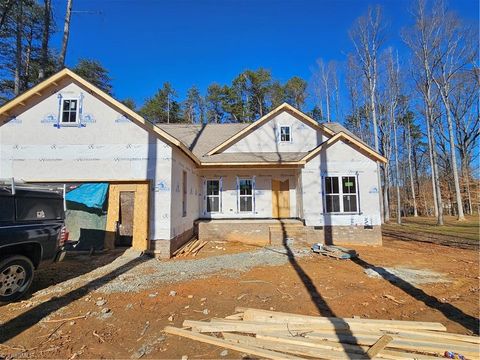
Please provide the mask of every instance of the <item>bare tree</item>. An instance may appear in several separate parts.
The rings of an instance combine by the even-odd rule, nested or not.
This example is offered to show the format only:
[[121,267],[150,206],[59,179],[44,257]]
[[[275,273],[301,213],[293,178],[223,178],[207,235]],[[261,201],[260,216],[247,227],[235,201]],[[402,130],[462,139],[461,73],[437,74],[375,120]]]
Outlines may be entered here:
[[[374,147],[377,152],[379,151],[378,124],[377,117],[376,95],[377,87],[377,61],[378,53],[384,41],[384,24],[383,22],[381,8],[378,6],[374,8],[369,6],[367,14],[357,19],[349,34],[355,49],[355,54],[361,67],[364,76],[368,85],[368,89],[371,118],[372,116],[374,139]],[[378,183],[381,184],[380,165],[377,161],[377,169]],[[380,205],[382,208],[382,195],[380,191]]]
[[400,98],[400,72],[399,68],[398,53],[395,61],[392,51],[392,48],[389,48],[387,54],[386,60],[387,76],[387,97],[388,116],[392,125],[394,142],[393,149],[395,156],[395,183],[397,203],[397,223],[401,225],[401,206],[400,185],[399,154],[398,156],[397,121],[397,109]]
[[410,184],[410,190],[412,194],[413,205],[414,211],[414,217],[418,217],[418,212],[416,200],[416,193],[414,183],[414,176],[412,162],[412,120],[407,115],[405,119],[405,123],[404,124],[406,141],[407,149],[407,155],[408,165]]
[[471,165],[475,160],[478,155],[476,151],[480,134],[480,99],[478,95],[480,88],[478,69],[471,69],[463,72],[456,77],[452,92],[450,98],[452,114],[455,124],[456,138],[456,142],[460,157],[461,170],[467,201],[466,211],[471,215],[473,211],[471,188],[470,180],[471,176]]
[[72,12],[73,0],[67,0],[67,6],[65,18],[63,35],[62,46],[60,55],[59,60],[59,66],[61,70],[64,67],[65,63],[66,53],[68,44],[70,28],[71,12]]
[[23,65],[22,57],[22,53],[23,49],[22,50],[23,27],[23,0],[18,0],[17,4],[16,13],[16,35],[15,62],[14,85],[14,95],[16,96],[20,94],[21,90],[22,64]]
[[437,33],[438,37],[437,45],[434,49],[434,56],[435,66],[432,78],[434,83],[437,87],[444,107],[448,130],[448,136],[450,152],[452,173],[454,182],[458,220],[464,220],[463,202],[461,192],[457,164],[455,137],[453,125],[451,102],[452,83],[457,75],[468,65],[472,63],[474,52],[469,46],[470,42],[464,37],[469,35],[465,28],[460,23],[458,18],[451,13],[446,13],[444,9],[440,8],[435,15],[441,18],[438,21],[441,25]]
[[2,28],[6,21],[9,13],[13,7],[13,5],[15,1],[13,0],[6,0],[3,5],[1,9],[0,18],[0,30],[1,32]]
[[443,214],[443,207],[438,168],[435,136],[433,135],[434,118],[433,114],[435,103],[432,87],[434,86],[432,78],[432,58],[438,41],[437,36],[437,32],[440,25],[438,16],[435,15],[435,9],[432,14],[426,14],[426,4],[425,0],[418,0],[412,15],[413,15],[415,23],[413,28],[403,34],[403,38],[410,48],[414,56],[413,77],[417,85],[417,89],[422,95],[424,102],[424,111],[425,117],[431,169],[431,177],[434,196],[434,207],[438,225],[444,225]]
[[318,74],[323,91],[325,102],[325,107],[326,121],[329,122],[331,121],[331,117],[330,98],[331,97],[330,92],[330,83],[329,64],[325,64],[323,59],[317,60],[318,68]]
[[44,0],[43,25],[42,42],[40,59],[39,76],[38,76],[40,80],[44,79],[47,65],[48,61],[48,48],[50,35],[51,13],[51,0]]

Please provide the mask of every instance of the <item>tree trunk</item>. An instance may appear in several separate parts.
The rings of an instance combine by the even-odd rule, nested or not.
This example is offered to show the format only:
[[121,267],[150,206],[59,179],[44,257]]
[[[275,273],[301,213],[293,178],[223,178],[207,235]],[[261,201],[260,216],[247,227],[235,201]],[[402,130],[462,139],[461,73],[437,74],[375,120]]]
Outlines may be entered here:
[[[435,189],[437,202],[438,212],[437,221],[437,225],[444,225],[443,212],[443,207],[441,191],[438,166],[437,154],[435,150],[433,150],[432,153],[433,167],[432,172],[434,173]],[[435,149],[435,140],[434,136],[431,136],[432,149]],[[430,129],[432,128],[432,124],[430,122]]]
[[390,221],[390,217],[389,196],[390,181],[389,176],[389,168],[388,164],[384,164],[384,183],[382,201],[383,199],[383,219],[385,223]]
[[407,143],[408,161],[410,184],[413,202],[414,212],[414,217],[418,217],[418,213],[416,199],[416,195],[414,183],[412,164],[412,157],[411,159],[412,152],[411,131],[410,124],[408,124],[407,129]]
[[48,46],[50,34],[51,7],[51,0],[44,0],[43,29],[42,38],[41,55],[39,73],[38,77],[41,80],[45,78],[46,69],[48,61]]
[[466,156],[461,160],[462,166],[462,171],[467,195],[468,203],[468,209],[467,213],[472,216],[473,212],[472,203],[470,187],[469,171],[468,166],[469,162],[467,158],[467,156]]
[[444,104],[445,109],[448,128],[449,138],[450,152],[451,164],[455,189],[455,193],[457,205],[457,215],[459,221],[465,220],[463,208],[463,202],[460,188],[457,163],[456,155],[456,151],[453,128],[453,121],[452,121],[450,105],[448,99],[444,93],[440,89],[442,100]]
[[[372,116],[373,127],[374,133],[374,142],[375,152],[379,152],[378,130],[377,123],[376,111],[375,100],[375,91],[376,87],[373,81],[369,81],[372,82],[370,93],[370,105]],[[385,203],[388,203],[388,198],[385,202],[382,198],[382,193],[383,192],[379,191],[379,197],[381,214],[385,215],[389,210],[384,208]],[[380,174],[381,167],[379,162],[377,162],[377,180],[380,187],[381,187],[381,172]],[[384,217],[381,219],[382,223],[388,221]],[[385,174],[389,173],[386,170]],[[384,182],[387,183],[387,180]]]
[[401,225],[401,202],[400,195],[399,174],[399,165],[398,152],[397,133],[397,129],[396,120],[394,114],[391,114],[392,118],[394,135],[394,141],[395,163],[395,182],[397,197],[397,223]]
[[22,65],[22,48],[23,26],[23,0],[18,0],[18,5],[16,20],[16,48],[15,52],[16,56],[15,57],[16,59],[14,79],[14,95],[16,96],[20,94],[21,90]]
[[425,113],[428,144],[430,164],[431,168],[431,173],[432,189],[434,205],[434,214],[438,222],[439,214],[439,208],[437,195],[435,177],[435,170],[434,155],[435,151],[432,139],[433,139],[432,135],[432,131],[430,123],[430,115],[429,106],[426,99],[425,109],[426,107]]
[[67,50],[69,36],[70,28],[71,11],[72,11],[73,0],[67,0],[67,6],[64,25],[63,39],[62,43],[62,47],[60,55],[59,62],[60,69],[63,69],[65,65],[66,52]]

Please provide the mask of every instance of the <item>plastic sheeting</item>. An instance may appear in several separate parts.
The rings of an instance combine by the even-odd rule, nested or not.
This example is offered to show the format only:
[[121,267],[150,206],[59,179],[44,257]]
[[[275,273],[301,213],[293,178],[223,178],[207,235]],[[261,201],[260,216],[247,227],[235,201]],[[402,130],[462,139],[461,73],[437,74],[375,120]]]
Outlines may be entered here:
[[108,189],[108,183],[89,183],[87,184],[83,184],[71,191],[66,194],[66,200],[69,201],[79,203],[91,208],[95,208],[102,209],[104,204]]

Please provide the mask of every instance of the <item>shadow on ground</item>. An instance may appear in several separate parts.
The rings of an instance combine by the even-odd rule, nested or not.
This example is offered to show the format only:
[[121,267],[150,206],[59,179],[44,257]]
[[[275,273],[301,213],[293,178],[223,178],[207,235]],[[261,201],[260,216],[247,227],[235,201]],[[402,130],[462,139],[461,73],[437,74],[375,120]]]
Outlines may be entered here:
[[119,257],[123,255],[127,248],[117,248],[117,249],[101,252],[94,253],[90,255],[86,252],[79,253],[74,251],[68,252],[65,258],[62,262],[54,263],[47,263],[40,267],[35,273],[35,277],[29,293],[31,294],[44,289],[90,272],[112,262]]
[[138,257],[132,259],[110,272],[88,282],[82,286],[59,297],[54,297],[31,308],[27,311],[1,325],[0,326],[0,344],[6,342],[39,322],[45,317],[50,315],[60,309],[83,297],[89,293],[96,290],[102,286],[108,283],[122,274],[132,269],[144,261],[145,257]]
[[[410,296],[417,300],[422,302],[427,306],[440,312],[450,320],[459,324],[473,333],[479,335],[479,325],[480,327],[479,319],[465,313],[460,309],[448,303],[444,303],[440,301],[435,297],[430,295],[406,281],[385,269],[380,267],[381,271],[376,270],[376,272],[382,276],[384,280],[388,281],[391,284],[400,289]],[[358,257],[353,259],[351,261],[365,269],[378,269],[378,268],[362,259]]]

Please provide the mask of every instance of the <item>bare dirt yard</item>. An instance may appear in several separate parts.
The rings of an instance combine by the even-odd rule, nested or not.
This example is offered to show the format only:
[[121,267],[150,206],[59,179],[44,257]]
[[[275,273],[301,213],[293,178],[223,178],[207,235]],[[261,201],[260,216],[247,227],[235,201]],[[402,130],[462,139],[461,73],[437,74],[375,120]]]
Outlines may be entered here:
[[[308,248],[260,248],[234,243],[208,243],[196,257],[184,257],[162,261],[121,250],[95,255],[69,255],[64,262],[37,271],[31,298],[0,307],[0,358],[55,358],[72,359],[95,358],[158,358],[179,359],[186,355],[189,359],[212,358],[243,358],[244,354],[167,334],[162,331],[167,324],[180,327],[185,319],[201,320],[231,315],[237,306],[258,308],[312,315],[427,321],[441,322],[452,332],[463,334],[479,334],[479,259],[477,250],[441,245],[409,239],[403,242],[400,231],[392,236],[385,236],[383,247],[354,247],[360,255],[355,261],[333,259],[310,253]],[[387,230],[390,234],[396,230],[393,226]]]

